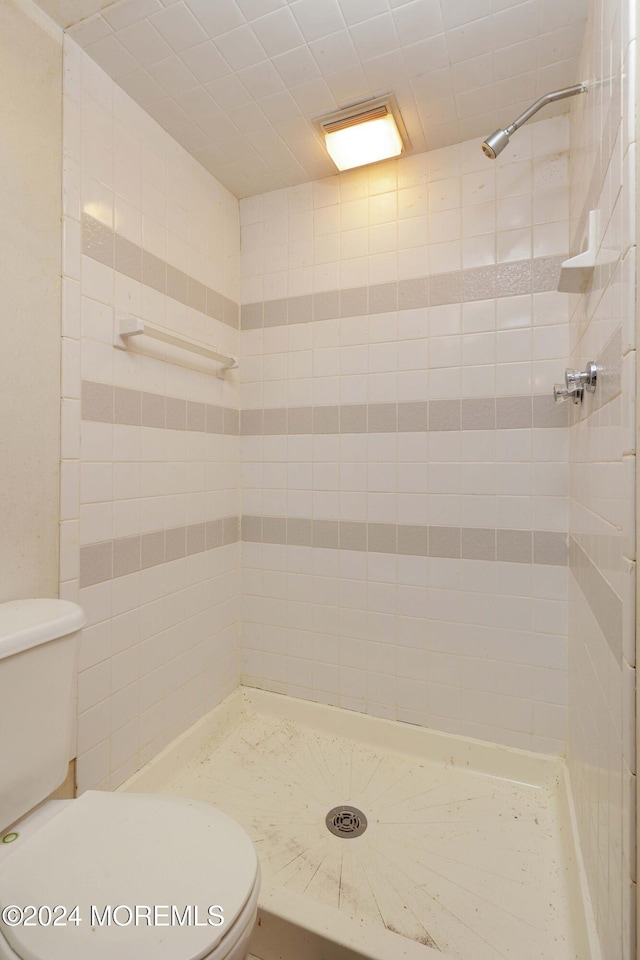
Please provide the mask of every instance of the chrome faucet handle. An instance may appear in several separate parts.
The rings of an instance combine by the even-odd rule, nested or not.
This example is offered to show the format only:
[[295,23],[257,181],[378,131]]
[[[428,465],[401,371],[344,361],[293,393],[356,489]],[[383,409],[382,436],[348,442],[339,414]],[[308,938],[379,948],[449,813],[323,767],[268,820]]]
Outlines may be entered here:
[[563,402],[570,399],[575,404],[580,404],[584,390],[582,386],[576,388],[572,387],[570,390],[566,385],[556,383],[553,390],[554,402]]
[[558,383],[554,384],[553,393],[554,400],[556,403],[560,402],[564,402],[568,400],[570,395],[568,388],[564,385]]
[[570,393],[580,389],[583,385],[583,375],[578,369],[567,368],[565,371],[565,383],[567,392]]
[[584,371],[568,368],[565,372],[565,385],[555,383],[553,391],[554,401],[559,402],[571,399],[574,404],[581,403],[585,391],[591,393],[595,392],[597,380],[598,369],[595,361],[589,361]]
[[587,362],[585,370],[581,371],[569,368],[565,372],[565,378],[566,388],[570,393],[579,391],[583,389],[590,393],[595,392],[597,380],[597,366],[594,361]]

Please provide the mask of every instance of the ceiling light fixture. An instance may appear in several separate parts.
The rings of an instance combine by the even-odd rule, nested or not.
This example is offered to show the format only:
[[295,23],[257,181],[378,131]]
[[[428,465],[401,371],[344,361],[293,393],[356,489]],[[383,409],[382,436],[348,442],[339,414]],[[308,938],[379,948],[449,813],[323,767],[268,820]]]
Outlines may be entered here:
[[317,119],[314,124],[323,137],[326,149],[338,170],[342,171],[396,157],[409,150],[411,146],[394,96],[390,95],[357,104],[333,114]]

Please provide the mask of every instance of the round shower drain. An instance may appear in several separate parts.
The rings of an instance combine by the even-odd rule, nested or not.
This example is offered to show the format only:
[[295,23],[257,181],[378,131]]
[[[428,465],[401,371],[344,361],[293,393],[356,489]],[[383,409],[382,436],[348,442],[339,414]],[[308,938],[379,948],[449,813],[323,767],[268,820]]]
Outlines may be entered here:
[[363,812],[354,807],[342,805],[331,809],[326,816],[325,822],[328,829],[331,833],[340,838],[345,839],[356,837],[364,833],[367,828],[367,819]]

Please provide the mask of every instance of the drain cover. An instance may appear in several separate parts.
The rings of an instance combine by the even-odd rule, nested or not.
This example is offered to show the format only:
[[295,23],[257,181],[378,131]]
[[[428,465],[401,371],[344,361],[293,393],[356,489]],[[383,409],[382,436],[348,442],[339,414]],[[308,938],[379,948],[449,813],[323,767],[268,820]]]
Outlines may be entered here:
[[367,819],[363,812],[354,807],[342,805],[331,809],[326,816],[325,822],[328,829],[331,833],[340,838],[345,839],[356,837],[364,833],[367,828]]

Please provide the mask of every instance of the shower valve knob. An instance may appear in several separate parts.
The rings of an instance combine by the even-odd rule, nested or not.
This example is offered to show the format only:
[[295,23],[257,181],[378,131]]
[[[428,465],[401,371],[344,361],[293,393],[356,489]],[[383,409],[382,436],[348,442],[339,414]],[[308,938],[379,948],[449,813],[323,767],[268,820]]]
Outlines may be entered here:
[[572,392],[578,390],[582,387],[582,376],[581,372],[575,369],[567,368],[565,372],[565,382],[567,391]]
[[586,365],[586,369],[582,371],[569,368],[565,371],[565,385],[555,383],[553,391],[553,395],[556,402],[566,401],[570,398],[575,405],[582,402],[585,391],[591,393],[595,392],[597,380],[598,369],[595,362],[589,361]]
[[553,394],[555,402],[563,402],[571,399],[573,403],[579,403],[580,401],[582,390],[580,389],[576,390],[570,389],[566,386],[562,384],[556,383],[553,390]]
[[562,402],[566,401],[569,397],[569,392],[566,386],[556,383],[553,389],[554,402]]
[[585,371],[581,371],[569,368],[565,372],[565,382],[568,393],[573,393],[585,390],[590,393],[595,392],[597,380],[597,367],[594,361],[589,361],[586,365]]

